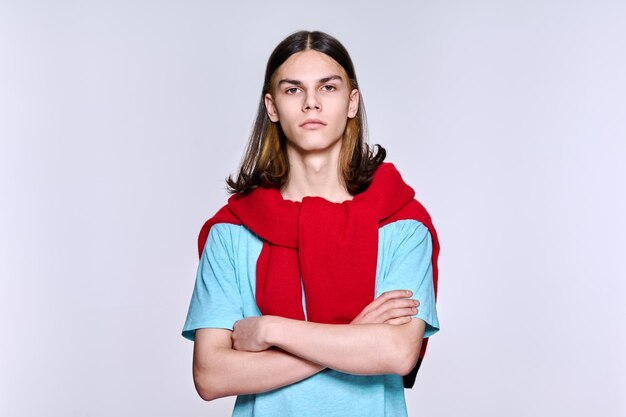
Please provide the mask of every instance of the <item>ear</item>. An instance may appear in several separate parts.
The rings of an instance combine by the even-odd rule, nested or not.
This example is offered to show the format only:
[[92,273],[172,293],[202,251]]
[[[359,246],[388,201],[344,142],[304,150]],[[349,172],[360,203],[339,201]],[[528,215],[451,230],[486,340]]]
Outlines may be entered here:
[[353,89],[350,94],[349,98],[348,117],[349,118],[354,118],[356,115],[358,111],[359,105],[359,99],[360,97],[359,92],[357,89]]
[[266,109],[269,119],[273,122],[278,122],[279,119],[277,110],[272,96],[270,93],[266,93],[264,97],[265,105]]

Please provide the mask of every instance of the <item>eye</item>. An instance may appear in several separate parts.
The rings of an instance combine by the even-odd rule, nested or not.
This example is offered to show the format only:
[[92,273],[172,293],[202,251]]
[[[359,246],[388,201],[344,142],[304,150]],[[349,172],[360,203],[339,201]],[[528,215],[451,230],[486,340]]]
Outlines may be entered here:
[[322,88],[323,90],[328,92],[337,90],[336,89],[336,87],[332,85],[324,85]]
[[298,90],[298,88],[294,87],[292,87],[285,90],[286,95],[287,94],[295,94]]

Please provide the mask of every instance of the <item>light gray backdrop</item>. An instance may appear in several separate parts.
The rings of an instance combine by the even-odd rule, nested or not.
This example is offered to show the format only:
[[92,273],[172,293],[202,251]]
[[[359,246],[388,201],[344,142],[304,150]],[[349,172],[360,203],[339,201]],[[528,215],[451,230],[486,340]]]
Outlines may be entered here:
[[442,245],[439,311],[443,331],[433,338],[415,389],[406,392],[411,416],[626,416],[625,265],[626,54],[625,3],[621,1],[521,1],[317,2],[102,1],[2,2],[0,6],[0,416],[228,416],[234,399],[204,403],[195,393],[191,376],[192,344],[180,336],[195,276],[197,233],[202,222],[225,202],[224,176],[235,171],[255,115],[267,56],[281,39],[297,29],[324,30],[341,39],[354,58],[369,118],[372,143],[381,143],[432,214]]

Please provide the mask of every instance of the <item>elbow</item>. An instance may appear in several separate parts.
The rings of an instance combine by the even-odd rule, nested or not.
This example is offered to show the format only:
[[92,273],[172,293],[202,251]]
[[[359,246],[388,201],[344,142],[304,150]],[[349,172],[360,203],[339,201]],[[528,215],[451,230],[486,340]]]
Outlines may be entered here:
[[206,365],[200,364],[194,364],[193,371],[193,378],[196,391],[201,398],[206,401],[210,401],[227,396],[223,388],[219,383]]
[[394,357],[392,361],[392,373],[403,376],[409,374],[415,366],[418,360],[422,342],[421,337],[409,337],[399,341],[396,345],[396,349],[394,349]]
[[211,401],[220,397],[216,395],[212,392],[211,391],[197,385],[196,384],[196,389],[198,393],[199,396],[205,401]]
[[393,373],[403,376],[408,374],[412,371],[416,364],[418,359],[419,351],[413,353],[412,351],[403,355],[396,361],[395,368]]
[[205,401],[211,401],[222,397],[214,390],[212,390],[210,386],[202,385],[201,385],[197,383],[194,385],[196,386],[196,390],[199,396]]

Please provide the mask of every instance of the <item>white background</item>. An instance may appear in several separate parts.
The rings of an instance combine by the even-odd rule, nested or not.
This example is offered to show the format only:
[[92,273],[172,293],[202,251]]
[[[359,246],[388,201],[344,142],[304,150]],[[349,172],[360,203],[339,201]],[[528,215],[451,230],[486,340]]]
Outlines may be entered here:
[[197,234],[203,221],[225,202],[225,176],[236,171],[256,112],[267,57],[278,42],[298,29],[327,31],[345,44],[355,63],[369,119],[371,143],[380,143],[432,215],[441,239],[439,313],[442,330],[433,340],[414,389],[406,392],[410,416],[626,416],[626,272],[626,170],[626,3],[619,1],[521,1],[315,2],[105,1],[3,1],[0,9],[0,416],[228,416],[233,398],[206,403],[196,395],[191,378],[192,344],[180,336],[195,276]]

